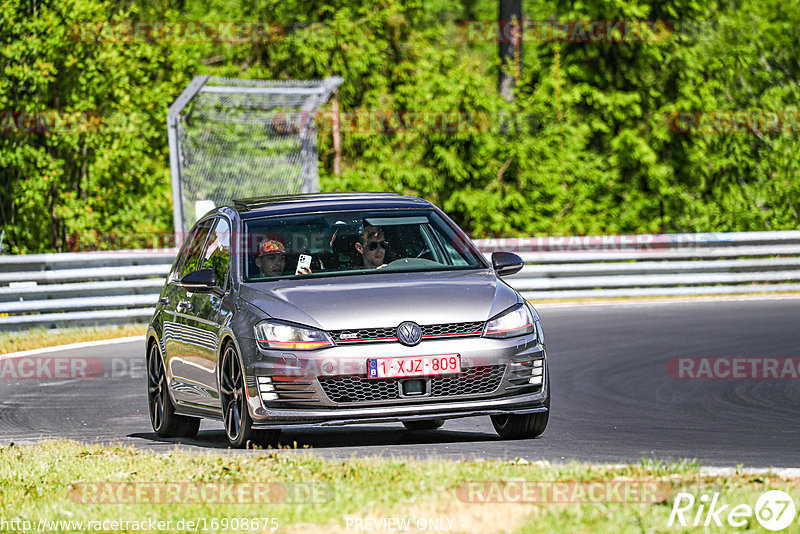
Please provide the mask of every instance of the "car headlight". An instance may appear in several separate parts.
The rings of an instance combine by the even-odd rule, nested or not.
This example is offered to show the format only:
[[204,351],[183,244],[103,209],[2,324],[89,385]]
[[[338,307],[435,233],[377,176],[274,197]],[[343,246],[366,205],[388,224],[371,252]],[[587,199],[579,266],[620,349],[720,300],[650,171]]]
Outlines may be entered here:
[[482,337],[503,339],[535,333],[534,319],[527,305],[523,304],[519,304],[500,315],[486,322]]
[[262,321],[255,326],[255,336],[260,347],[267,349],[313,350],[335,345],[328,333],[317,329],[270,321]]

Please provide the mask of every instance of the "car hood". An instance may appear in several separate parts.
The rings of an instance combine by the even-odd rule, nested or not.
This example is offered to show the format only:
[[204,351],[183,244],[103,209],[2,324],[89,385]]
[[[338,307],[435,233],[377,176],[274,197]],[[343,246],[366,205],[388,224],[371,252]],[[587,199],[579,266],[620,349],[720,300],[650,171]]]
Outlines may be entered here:
[[269,282],[246,283],[241,285],[240,298],[259,309],[270,317],[328,330],[393,327],[404,321],[413,321],[421,325],[463,322],[484,321],[522,300],[517,293],[495,275],[492,269],[479,270],[417,273],[389,273]]

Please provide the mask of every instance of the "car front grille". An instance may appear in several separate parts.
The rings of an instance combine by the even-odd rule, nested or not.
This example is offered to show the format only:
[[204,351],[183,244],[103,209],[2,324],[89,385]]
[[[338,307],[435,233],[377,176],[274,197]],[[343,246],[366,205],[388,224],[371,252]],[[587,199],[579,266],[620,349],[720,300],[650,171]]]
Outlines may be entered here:
[[396,328],[370,328],[372,329],[349,330],[334,331],[330,332],[334,340],[337,344],[342,343],[372,342],[383,341],[397,341],[396,332]]
[[[333,331],[329,332],[337,344],[379,342],[397,342],[396,327],[386,327],[384,328],[358,329]],[[433,339],[453,337],[481,336],[484,326],[484,322],[467,322],[431,325],[422,325],[422,339]]]
[[430,377],[430,394],[426,396],[414,397],[400,397],[399,379],[370,379],[359,376],[340,376],[321,378],[319,380],[323,390],[330,400],[337,403],[348,403],[369,402],[402,399],[422,399],[451,397],[491,393],[498,388],[503,377],[505,365],[495,365],[493,366],[480,366],[467,368],[455,375]]

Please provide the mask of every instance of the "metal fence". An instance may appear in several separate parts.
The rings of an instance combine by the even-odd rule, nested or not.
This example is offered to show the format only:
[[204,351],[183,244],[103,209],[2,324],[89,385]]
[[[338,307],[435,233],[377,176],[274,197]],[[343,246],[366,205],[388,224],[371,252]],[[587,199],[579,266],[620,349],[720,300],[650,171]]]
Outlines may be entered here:
[[203,214],[212,208],[242,197],[318,192],[318,154],[314,114],[328,99],[343,79],[339,77],[329,77],[323,80],[295,81],[251,80],[196,76],[170,107],[167,119],[176,235],[180,236]]
[[[527,298],[539,302],[557,299],[795,292],[800,290],[800,231],[715,234],[689,234],[477,240],[478,247],[489,257],[494,250],[505,250],[518,253],[526,263],[521,272],[505,279]],[[150,318],[161,287],[174,259],[174,251],[138,251],[6,256],[0,256],[0,330],[18,330],[32,327],[143,322]]]

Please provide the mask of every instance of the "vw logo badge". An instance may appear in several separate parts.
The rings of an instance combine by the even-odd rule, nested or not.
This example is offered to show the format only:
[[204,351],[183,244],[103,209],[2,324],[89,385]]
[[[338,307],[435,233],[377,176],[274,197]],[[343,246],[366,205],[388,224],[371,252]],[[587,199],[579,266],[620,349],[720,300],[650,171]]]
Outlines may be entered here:
[[397,336],[399,341],[406,346],[413,346],[419,344],[422,338],[422,328],[417,324],[411,321],[407,321],[400,324],[397,328]]

